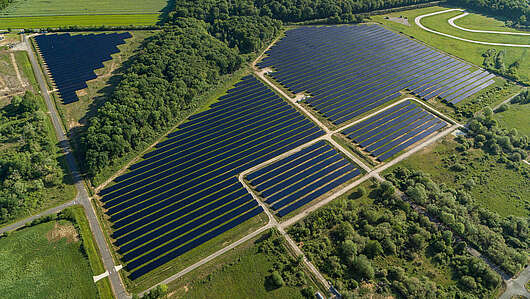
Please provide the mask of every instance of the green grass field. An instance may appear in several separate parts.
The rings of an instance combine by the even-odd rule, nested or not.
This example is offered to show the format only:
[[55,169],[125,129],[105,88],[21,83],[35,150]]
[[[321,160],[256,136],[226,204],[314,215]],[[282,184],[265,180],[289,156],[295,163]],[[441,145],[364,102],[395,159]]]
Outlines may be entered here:
[[89,262],[80,250],[81,241],[77,239],[75,229],[71,223],[66,221],[54,221],[41,224],[12,233],[9,237],[0,239],[0,289],[2,298],[97,298],[97,290],[93,281]]
[[171,295],[167,298],[183,298],[198,299],[206,298],[219,299],[223,298],[232,299],[255,298],[253,299],[284,298],[303,298],[299,289],[286,286],[275,289],[267,289],[265,282],[273,263],[267,254],[258,252],[253,241],[249,241],[234,250],[175,281],[169,285]]
[[155,13],[159,12],[168,4],[168,0],[95,0],[91,1],[71,0],[15,0],[14,3],[10,4],[6,10],[0,12],[0,15],[17,16],[32,16],[67,15],[100,14],[128,14]]
[[[481,66],[483,62],[482,54],[491,48],[506,51],[505,61],[507,66],[516,61],[520,62],[519,74],[522,80],[526,81],[530,81],[530,49],[526,48],[519,48],[481,45],[466,42],[434,34],[426,31],[415,25],[414,20],[417,16],[423,15],[429,13],[448,9],[448,7],[435,6],[427,8],[397,12],[384,15],[373,16],[372,20],[378,22],[395,31],[403,33],[443,51],[461,58],[476,65]],[[520,36],[500,36],[488,34],[465,32],[451,26],[447,22],[448,19],[460,13],[458,12],[452,12],[424,18],[421,23],[426,27],[434,29],[440,32],[447,33],[455,36],[464,37],[475,40],[484,40],[492,42],[528,43],[528,37]],[[461,20],[466,21],[467,17],[474,25],[478,22],[486,22],[492,19],[474,14],[465,17]],[[385,16],[397,17],[402,16],[407,17],[410,26],[385,19]],[[501,26],[501,21],[497,21],[491,24],[496,30],[510,31],[508,27]],[[484,29],[490,25],[485,25]]]
[[[527,182],[527,178],[519,171],[507,168],[505,164],[497,162],[495,158],[477,149],[470,149],[465,156],[456,150],[458,143],[453,140],[451,134],[440,142],[429,146],[385,171],[386,174],[398,167],[405,167],[423,171],[430,174],[433,180],[438,183],[444,183],[452,187],[461,186],[465,182],[472,178],[476,184],[470,190],[476,202],[504,216],[512,215],[521,216],[530,216],[530,186]],[[466,170],[458,172],[449,169],[456,163],[467,165]],[[521,168],[530,169],[528,165],[521,163]]]
[[530,104],[521,105],[517,104],[512,104],[514,105],[509,105],[509,109],[503,112],[499,112],[495,114],[495,118],[498,120],[500,125],[507,128],[516,128],[520,135],[526,135],[530,137]]
[[509,27],[505,26],[505,22],[492,17],[476,14],[471,14],[462,18],[455,20],[455,24],[468,29],[477,30],[501,31],[508,32],[519,32],[530,33],[529,31],[521,31],[514,28]]
[[66,16],[41,16],[19,17],[0,17],[0,29],[6,29],[10,28],[15,29],[23,29],[57,27],[75,26],[88,27],[92,27],[104,25],[107,26],[118,26],[141,25],[155,25],[159,20],[159,16],[158,12],[153,14],[147,14],[107,15],[88,15]]

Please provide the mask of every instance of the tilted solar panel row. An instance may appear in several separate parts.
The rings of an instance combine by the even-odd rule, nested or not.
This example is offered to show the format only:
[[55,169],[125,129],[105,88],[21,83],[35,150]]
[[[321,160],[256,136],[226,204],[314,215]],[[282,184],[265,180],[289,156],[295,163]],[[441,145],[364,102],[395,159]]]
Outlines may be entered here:
[[[116,180],[116,184],[101,191],[105,212],[110,218],[114,241],[120,252],[132,279],[136,278],[256,215],[263,210],[239,182],[236,176],[243,171],[322,136],[324,132],[277,96],[266,89],[263,84],[252,76],[247,76],[224,96],[211,110],[191,118],[189,122],[182,125],[153,151],[145,155],[145,159],[132,166],[130,171]],[[320,148],[314,144],[307,153]]]
[[119,52],[118,45],[125,43],[125,39],[132,37],[130,33],[126,33],[78,34],[80,35],[61,34],[39,35],[34,38],[38,46],[40,52],[59,91],[59,94],[65,104],[71,103],[79,100],[77,96],[76,91],[86,88],[86,81],[93,80],[97,77],[93,70],[104,67],[103,62],[111,59],[111,55]]

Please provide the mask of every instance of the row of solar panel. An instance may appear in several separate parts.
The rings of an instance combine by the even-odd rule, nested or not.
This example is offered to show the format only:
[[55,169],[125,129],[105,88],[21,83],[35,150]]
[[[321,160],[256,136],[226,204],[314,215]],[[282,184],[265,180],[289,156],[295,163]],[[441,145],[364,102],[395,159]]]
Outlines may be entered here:
[[[317,198],[313,196],[307,197],[312,193],[329,185],[335,185],[343,176],[352,179],[360,174],[360,170],[355,167],[347,160],[340,155],[335,149],[328,145],[324,141],[320,141],[310,146],[305,148],[298,152],[265,167],[253,173],[249,174],[246,178],[250,183],[260,194],[264,198],[266,203],[270,204],[273,210],[279,210],[278,214],[286,215],[288,211],[293,211],[304,205],[297,203],[299,199],[306,199],[305,204]],[[297,208],[290,208],[292,204]],[[310,201],[306,198],[312,198]]]
[[[216,229],[216,236],[224,231],[215,227],[231,228],[243,216],[258,210],[257,204],[238,181],[236,175],[243,171],[323,135],[321,130],[252,76],[247,76],[208,110],[191,117],[154,150],[144,156],[145,159],[132,166],[129,172],[116,179],[116,183],[100,192],[104,206],[112,224],[113,236],[132,279],[136,278],[190,249],[213,237],[208,231]],[[203,233],[211,237],[202,238]]]
[[86,82],[98,78],[93,70],[104,67],[103,62],[111,59],[111,55],[119,52],[118,45],[125,43],[125,39],[132,37],[130,33],[124,33],[96,34],[81,34],[77,35],[63,34],[37,35],[35,38],[38,48],[59,91],[59,94],[65,104],[71,103],[79,100],[77,96],[76,91],[87,88]]
[[[288,31],[285,37],[268,50],[268,56],[259,63],[259,67],[272,67],[276,70],[269,75],[293,93],[307,92],[312,96],[307,99],[307,103],[334,123],[340,124],[356,117],[369,110],[385,104],[399,97],[399,91],[406,89],[418,89],[418,94],[421,90],[435,86],[445,91],[447,87],[453,87],[448,94],[439,92],[439,96],[454,104],[486,87],[493,75],[485,74],[488,79],[481,81],[474,77],[467,77],[470,66],[442,53],[435,51],[409,39],[376,25],[354,26],[304,27]],[[456,82],[453,86],[449,84]]]
[[365,120],[355,124],[342,131],[342,134],[359,145],[366,151],[381,161],[385,161],[409,146],[429,135],[447,126],[447,123],[428,112],[415,103],[407,100],[391,107]]

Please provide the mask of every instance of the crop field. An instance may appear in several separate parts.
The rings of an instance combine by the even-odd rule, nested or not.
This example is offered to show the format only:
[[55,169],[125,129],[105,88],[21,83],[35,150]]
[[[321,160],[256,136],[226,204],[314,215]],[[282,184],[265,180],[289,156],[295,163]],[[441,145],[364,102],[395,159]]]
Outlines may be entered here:
[[339,154],[336,150],[322,141],[320,141],[298,152],[247,175],[246,178],[272,208],[276,211],[278,216],[282,217],[327,193],[339,186],[355,178],[361,174],[361,170]]
[[0,12],[0,15],[9,16],[46,16],[69,15],[100,14],[129,14],[152,13],[160,12],[168,4],[168,0],[99,0],[91,1],[69,0],[16,0],[5,9]]
[[[484,59],[483,54],[489,49],[494,49],[497,51],[505,51],[505,65],[508,66],[517,61],[520,65],[519,70],[519,75],[521,80],[528,83],[530,79],[530,51],[526,48],[495,46],[475,44],[438,35],[432,33],[424,30],[414,23],[414,19],[418,16],[430,13],[449,9],[450,7],[435,6],[426,8],[397,12],[385,15],[371,16],[372,20],[380,23],[396,32],[401,32],[418,40],[452,55],[454,55],[471,63],[481,66]],[[528,36],[501,36],[497,34],[489,34],[466,32],[453,27],[448,24],[449,19],[460,13],[458,12],[453,12],[422,18],[422,24],[426,27],[440,32],[474,40],[496,42],[506,42],[515,44],[520,43],[529,44],[528,40]],[[473,29],[516,32],[517,31],[503,25],[503,21],[491,18],[476,13],[472,13],[464,17],[456,20],[455,24],[466,28]],[[401,16],[407,18],[409,24],[406,25],[386,19],[384,17],[398,17]]]
[[428,112],[419,105],[409,100],[396,105],[350,127],[341,132],[345,136],[360,146],[380,161],[385,161],[412,145],[432,134],[446,127],[448,124],[439,118]]
[[52,77],[62,99],[64,104],[80,101],[75,91],[87,88],[87,81],[98,78],[93,70],[104,67],[103,62],[112,59],[110,55],[119,52],[118,45],[126,43],[124,40],[131,37],[130,33],[125,33],[98,34],[78,35],[62,34],[40,35],[35,37],[40,53],[44,60]]
[[0,16],[0,29],[23,29],[67,27],[72,26],[90,27],[109,26],[128,26],[135,25],[142,26],[155,25],[159,20],[160,15],[158,13],[154,14],[106,15],[84,15],[62,16],[43,16],[21,17],[4,17]]
[[250,75],[241,81],[208,110],[194,115],[176,131],[168,135],[168,139],[156,145],[156,149],[144,155],[143,160],[131,166],[130,171],[115,179],[117,183],[101,191],[102,201],[114,229],[113,237],[132,280],[139,277],[218,235],[261,213],[262,209],[237,179],[236,175],[244,170],[264,162],[278,155],[302,145],[322,135],[323,131],[280,98],[262,83]]
[[16,231],[7,237],[0,238],[0,288],[3,298],[97,298],[97,290],[92,278],[92,272],[89,262],[80,249],[81,243],[77,235],[76,230],[69,221],[52,221]]
[[466,98],[484,89],[493,83],[493,75],[481,70],[475,70],[469,65],[451,57],[376,25],[303,27],[286,32],[286,37],[281,40],[267,52],[268,56],[257,65],[262,68],[271,67],[275,70],[269,74],[272,78],[294,94],[305,92],[311,97],[304,99],[306,103],[337,126],[400,97],[402,91],[408,90],[426,100],[437,97],[451,104],[456,104]]

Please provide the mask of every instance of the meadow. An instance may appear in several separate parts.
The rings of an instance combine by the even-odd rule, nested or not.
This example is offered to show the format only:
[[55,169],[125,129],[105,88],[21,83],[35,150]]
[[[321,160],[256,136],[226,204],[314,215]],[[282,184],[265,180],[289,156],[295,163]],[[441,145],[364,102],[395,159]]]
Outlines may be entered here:
[[[426,31],[417,26],[414,22],[415,18],[422,15],[438,11],[449,9],[449,7],[434,6],[434,7],[398,12],[383,15],[373,16],[372,20],[382,24],[386,27],[395,31],[399,32],[432,46],[445,52],[461,58],[478,66],[482,66],[483,60],[482,54],[489,49],[502,50],[506,51],[505,58],[505,63],[507,67],[516,61],[520,62],[519,73],[522,81],[530,82],[530,54],[528,48],[518,48],[475,44],[446,37],[437,35]],[[528,44],[528,36],[506,36],[490,34],[465,32],[453,27],[448,24],[447,20],[457,15],[461,14],[461,12],[450,12],[422,19],[422,24],[428,28],[434,29],[440,32],[449,34],[460,37],[483,41]],[[492,19],[476,14],[471,14],[458,21],[466,21],[466,24],[456,22],[457,24],[465,26],[475,27],[483,22],[486,24]],[[485,25],[484,30],[485,28],[505,31],[510,31],[510,28],[501,25],[501,21],[498,20],[490,25]],[[398,17],[402,16],[407,18],[409,25],[407,25],[386,19],[387,16],[394,17]]]
[[500,125],[507,128],[516,128],[519,134],[523,135],[530,136],[530,123],[529,119],[530,113],[530,104],[526,104],[522,105],[518,104],[509,105],[508,111],[498,112],[495,114],[495,118],[498,120]]
[[97,290],[92,278],[92,272],[89,262],[80,249],[81,243],[74,227],[70,222],[62,220],[44,223],[17,231],[0,240],[0,286],[3,298],[97,298]]
[[273,263],[274,257],[257,249],[256,238],[241,245],[235,249],[196,270],[169,284],[170,294],[168,298],[228,298],[232,299],[253,298],[257,299],[276,298],[304,298],[301,294],[299,289],[295,287],[285,286],[278,288],[271,288],[267,283],[267,278],[270,274],[269,270],[273,267]]
[[[453,140],[453,136],[449,135],[440,142],[429,146],[385,171],[387,174],[399,166],[422,171],[430,174],[432,179],[439,184],[444,183],[451,187],[461,186],[466,183],[473,181],[469,188],[471,193],[476,201],[483,206],[504,216],[512,215],[519,216],[530,216],[530,187],[527,183],[527,178],[523,175],[524,170],[529,171],[530,166],[520,162],[520,170],[510,169],[504,164],[499,162],[493,157],[479,149],[470,149],[463,153],[457,151],[458,143]],[[459,171],[453,170],[453,166],[457,164],[466,165],[465,170]]]

